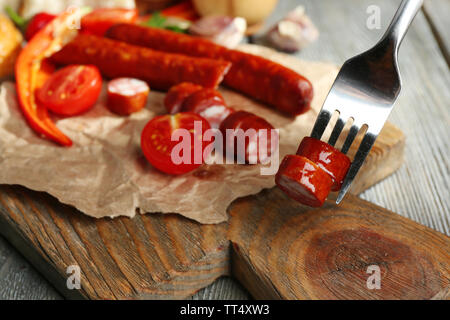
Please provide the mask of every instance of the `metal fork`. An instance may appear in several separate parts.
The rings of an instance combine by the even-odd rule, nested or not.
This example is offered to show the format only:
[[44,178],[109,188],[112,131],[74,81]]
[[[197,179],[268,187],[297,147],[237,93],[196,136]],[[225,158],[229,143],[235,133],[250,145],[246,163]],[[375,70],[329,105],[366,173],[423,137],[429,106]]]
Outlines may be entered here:
[[372,147],[379,133],[383,127],[390,113],[399,94],[401,86],[397,61],[399,47],[413,19],[423,4],[423,0],[403,0],[386,32],[378,43],[371,49],[346,61],[340,71],[324,103],[313,128],[311,136],[317,139],[321,138],[333,114],[338,111],[339,116],[330,136],[328,143],[334,147],[347,121],[353,119],[349,132],[340,151],[346,154],[361,128],[366,125],[367,129],[347,174],[335,203],[339,204],[342,200]]

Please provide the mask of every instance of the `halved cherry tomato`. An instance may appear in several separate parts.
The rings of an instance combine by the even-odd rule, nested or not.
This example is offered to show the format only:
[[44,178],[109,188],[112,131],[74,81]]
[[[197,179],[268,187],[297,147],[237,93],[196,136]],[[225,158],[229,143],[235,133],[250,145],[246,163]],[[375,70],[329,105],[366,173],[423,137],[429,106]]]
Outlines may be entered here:
[[120,23],[135,23],[138,17],[138,11],[136,10],[115,8],[101,8],[93,11],[85,16],[81,19],[81,28],[82,32],[97,35],[102,37],[105,33],[112,25]]
[[65,116],[73,116],[84,112],[88,110],[94,105],[98,98],[102,87],[102,79],[99,71],[96,66],[86,65],[71,65],[59,70],[52,75],[36,93],[38,100],[50,110],[57,114]]
[[[154,167],[163,172],[175,175],[183,174],[192,171],[201,165],[204,161],[203,152],[206,147],[210,142],[203,142],[203,135],[210,127],[209,123],[199,115],[189,112],[185,112],[172,115],[164,115],[156,117],[149,122],[145,127],[142,133],[141,140],[141,147],[144,154],[147,159]],[[172,134],[178,129],[184,129],[186,130],[176,132],[181,134],[172,142]],[[183,132],[187,135],[182,137]],[[184,151],[190,153],[185,155]]]
[[34,35],[42,29],[50,22],[57,17],[54,15],[43,12],[35,15],[32,19],[28,24],[26,28],[25,35],[26,40],[29,41],[33,38]]

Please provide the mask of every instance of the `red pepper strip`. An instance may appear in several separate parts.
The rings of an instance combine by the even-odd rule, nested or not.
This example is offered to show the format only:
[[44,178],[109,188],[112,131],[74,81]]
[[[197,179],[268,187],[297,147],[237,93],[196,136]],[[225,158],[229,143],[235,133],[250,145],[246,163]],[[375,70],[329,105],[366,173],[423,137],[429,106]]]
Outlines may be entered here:
[[[184,1],[180,3],[169,7],[161,11],[161,14],[166,17],[175,17],[180,18],[191,21],[195,21],[200,18],[192,4],[192,2],[188,0],[189,1]],[[141,16],[138,18],[138,22],[145,22],[150,19],[152,15],[150,14],[148,15]]]
[[183,1],[178,4],[171,6],[163,10],[162,11],[163,14],[168,15],[186,12],[190,12],[194,11],[195,13],[195,9],[193,5],[191,0],[185,0],[187,1]]
[[192,1],[186,1],[168,8],[161,11],[162,15],[168,17],[175,17],[182,18],[187,20],[194,21],[200,18],[200,17],[191,2]]
[[63,24],[69,25],[68,21],[73,18],[73,13],[65,12],[56,18],[35,35],[32,39],[21,52],[17,60],[15,68],[15,73],[18,98],[21,109],[26,119],[30,126],[36,133],[64,146],[72,146],[72,141],[59,130],[49,116],[46,108],[35,100],[35,90],[41,86],[54,70],[54,67],[45,59],[52,53],[60,49],[62,42],[58,37],[67,36],[62,34],[58,36],[56,30],[60,31],[64,28]]
[[170,16],[179,18],[191,21],[192,22],[193,22],[199,19],[199,17],[197,13],[195,12],[186,12],[177,14],[169,15],[166,16]]

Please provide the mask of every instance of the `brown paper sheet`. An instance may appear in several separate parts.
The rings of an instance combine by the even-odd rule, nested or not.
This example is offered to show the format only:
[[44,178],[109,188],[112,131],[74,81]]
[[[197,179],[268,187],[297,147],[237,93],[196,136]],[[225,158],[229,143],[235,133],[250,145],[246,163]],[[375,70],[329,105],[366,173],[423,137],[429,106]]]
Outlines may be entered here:
[[[159,172],[148,164],[140,150],[140,133],[147,122],[156,115],[164,113],[163,93],[152,92],[145,110],[126,117],[115,116],[105,106],[105,92],[91,111],[78,117],[54,119],[58,127],[73,140],[74,144],[71,148],[60,147],[51,142],[40,138],[28,127],[18,107],[14,83],[5,81],[0,88],[0,184],[20,184],[30,189],[47,192],[66,204],[72,205],[85,214],[98,218],[102,217],[133,216],[137,213],[177,213],[201,223],[219,223],[227,220],[226,209],[234,199],[252,194],[275,185],[273,175],[260,175],[260,165],[215,164],[203,166],[191,173],[174,177]],[[262,116],[280,130],[280,159],[287,153],[294,153],[302,137],[309,134],[316,116],[337,73],[337,68],[329,64],[302,61],[260,46],[242,45],[240,49],[269,58],[286,65],[304,75],[312,81],[315,93],[311,111],[294,119],[288,118],[231,90],[220,88],[229,106],[250,111]]]

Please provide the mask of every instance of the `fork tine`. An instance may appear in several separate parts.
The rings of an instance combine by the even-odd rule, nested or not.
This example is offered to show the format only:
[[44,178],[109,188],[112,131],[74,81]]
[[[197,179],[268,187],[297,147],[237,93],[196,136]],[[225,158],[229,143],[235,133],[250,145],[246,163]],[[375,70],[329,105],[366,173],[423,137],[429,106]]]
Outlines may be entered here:
[[328,145],[329,143],[333,147],[336,143],[344,127],[346,122],[340,117],[337,121],[333,130],[328,141]]
[[356,124],[354,123],[351,127],[344,143],[341,149],[341,152],[345,154],[347,153],[350,147],[358,133],[360,129],[360,127]]
[[345,178],[341,189],[338,195],[336,202],[338,204],[341,202],[348,190],[352,182],[359,170],[372,147],[376,139],[377,135],[372,133],[367,132],[362,141],[347,174]]
[[320,140],[321,137],[329,122],[331,118],[331,114],[329,111],[322,109],[319,114],[312,130],[311,137]]

